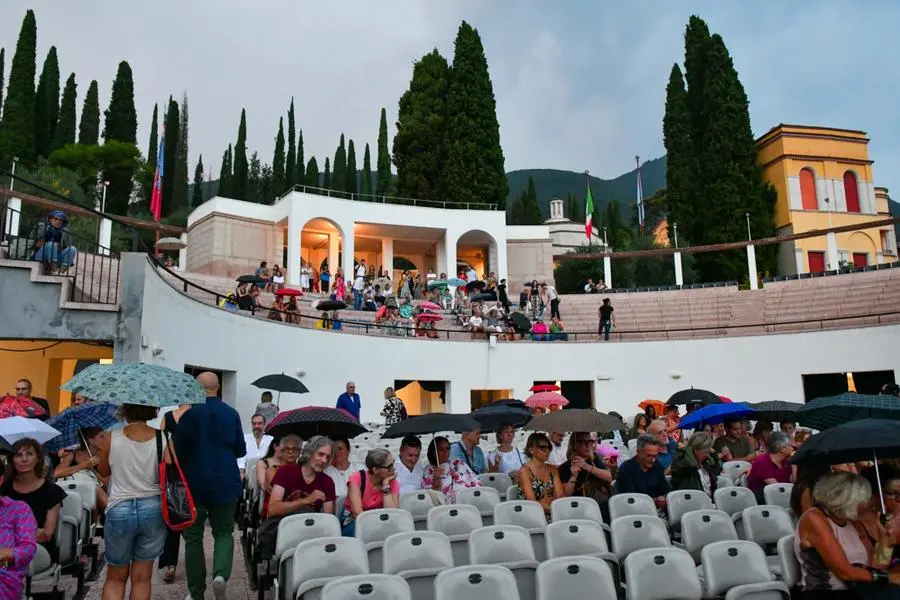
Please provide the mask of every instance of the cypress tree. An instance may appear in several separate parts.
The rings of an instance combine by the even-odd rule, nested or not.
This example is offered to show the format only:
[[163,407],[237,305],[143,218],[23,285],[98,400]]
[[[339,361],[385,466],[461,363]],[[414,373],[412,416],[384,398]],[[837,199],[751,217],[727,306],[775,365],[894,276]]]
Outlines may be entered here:
[[283,118],[280,118],[278,130],[275,142],[275,147],[272,166],[273,176],[273,185],[279,195],[286,189],[285,168],[285,143],[283,123]]
[[451,70],[446,106],[448,118],[447,129],[447,157],[443,171],[444,191],[447,198],[456,202],[499,204],[508,194],[508,184],[504,169],[504,157],[500,144],[499,125],[496,114],[496,104],[482,44],[478,32],[464,21],[460,26],[456,39],[453,66]]
[[190,206],[190,199],[188,191],[188,179],[189,175],[188,162],[188,99],[185,92],[182,97],[182,102],[179,109],[179,118],[178,135],[173,176],[173,206],[170,212]]
[[371,161],[369,144],[366,143],[364,151],[363,165],[362,169],[361,178],[360,195],[361,193],[361,199],[372,201],[372,184]]
[[258,201],[260,203],[271,203],[274,198],[276,197],[277,193],[273,186],[273,169],[268,165],[262,165],[260,172],[259,184]]
[[2,114],[3,97],[5,70],[5,48],[0,48],[0,114]]
[[313,155],[309,160],[306,166],[305,172],[306,180],[306,186],[314,188],[321,188],[321,183],[319,179],[319,173],[316,159]]
[[97,145],[99,141],[99,127],[100,113],[97,81],[93,80],[90,84],[84,102],[79,125],[79,134],[78,143],[84,145]]
[[355,194],[358,192],[357,177],[358,176],[356,158],[355,147],[352,139],[348,141],[347,153],[346,182],[346,191],[351,194]]
[[164,157],[162,191],[162,215],[167,216],[175,210],[174,199],[175,180],[174,176],[179,138],[180,110],[177,102],[170,96],[166,117],[164,123]]
[[436,49],[415,63],[409,88],[400,99],[396,134],[393,141],[393,161],[397,169],[397,192],[400,196],[441,201],[445,196],[442,173],[446,159],[446,106],[450,69],[446,60]]
[[619,200],[613,199],[607,204],[605,224],[607,231],[608,241],[613,250],[623,250],[627,241],[623,224]]
[[298,139],[296,159],[296,165],[294,181],[298,184],[303,185],[307,185],[305,173],[305,165],[306,165],[304,153],[304,145],[302,128],[298,132]]
[[136,144],[137,116],[134,104],[133,74],[129,62],[121,61],[119,65],[113,84],[109,108],[104,112],[105,122],[103,136],[106,140],[115,140],[127,143]]
[[7,93],[4,103],[2,121],[0,121],[0,167],[5,169],[10,168],[13,157],[18,157],[20,162],[27,167],[33,165],[37,156],[35,133],[35,89],[36,59],[36,23],[33,10],[28,10],[23,20],[11,66]]
[[323,187],[326,191],[331,189],[331,172],[330,159],[326,156],[325,163],[323,179]]
[[158,105],[154,104],[152,116],[146,163],[140,176],[140,181],[142,193],[141,198],[141,205],[148,210],[150,205],[153,189],[153,185],[158,157]]
[[247,135],[246,116],[246,110],[242,109],[236,143],[234,147],[234,158],[233,171],[234,183],[232,193],[234,198],[250,201],[256,191],[250,186],[249,181],[246,140]]
[[65,85],[60,105],[59,116],[52,148],[54,150],[62,148],[66,145],[75,143],[76,135],[76,116],[77,88],[75,76],[73,72],[68,78]]
[[340,139],[332,164],[331,188],[337,191],[346,191],[347,187],[347,158],[344,134],[342,132]]
[[47,158],[52,150],[59,116],[60,90],[60,74],[56,46],[51,46],[42,68],[38,83],[35,100],[35,137],[38,156]]
[[524,211],[523,216],[527,225],[540,225],[543,221],[543,216],[537,196],[533,178],[529,176],[527,187],[523,201]]
[[228,148],[224,151],[220,168],[219,183],[217,195],[224,197],[230,197],[231,163],[231,145],[229,144]]
[[247,200],[257,203],[263,202],[262,175],[262,165],[257,152],[253,152],[249,160],[248,175],[248,196]]
[[672,68],[666,91],[666,99],[663,126],[664,144],[666,151],[666,208],[670,240],[674,240],[674,227],[677,223],[681,228],[683,240],[697,240],[698,232],[694,230],[696,209],[694,205],[695,196],[691,192],[693,149],[691,139],[691,123],[686,102],[686,92],[681,68],[676,63]]
[[204,202],[203,186],[204,178],[204,168],[202,158],[200,154],[194,173],[191,203],[191,207],[196,207],[200,205]]
[[295,116],[294,109],[294,100],[292,97],[288,113],[288,126],[287,149],[285,171],[285,189],[292,188],[296,181],[296,172],[297,158],[295,146],[296,142]]
[[388,135],[386,115],[386,110],[382,107],[381,112],[377,148],[378,152],[377,161],[376,196],[385,196],[390,192],[391,186],[391,157],[388,148]]

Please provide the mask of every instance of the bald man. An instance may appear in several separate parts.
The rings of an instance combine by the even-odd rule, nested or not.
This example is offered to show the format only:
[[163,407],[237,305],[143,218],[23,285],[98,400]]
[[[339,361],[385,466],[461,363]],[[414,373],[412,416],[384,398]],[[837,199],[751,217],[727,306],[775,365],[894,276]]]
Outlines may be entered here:
[[245,456],[246,448],[239,414],[219,398],[219,382],[216,373],[204,372],[197,376],[197,382],[206,390],[206,404],[195,405],[181,417],[175,437],[175,448],[195,501],[197,512],[196,523],[184,531],[185,547],[185,562],[190,599],[203,600],[206,586],[206,567],[203,543],[205,524],[208,517],[214,538],[213,579],[212,587],[216,600],[225,600],[226,586],[232,570],[234,517],[236,503],[243,490],[236,460]]

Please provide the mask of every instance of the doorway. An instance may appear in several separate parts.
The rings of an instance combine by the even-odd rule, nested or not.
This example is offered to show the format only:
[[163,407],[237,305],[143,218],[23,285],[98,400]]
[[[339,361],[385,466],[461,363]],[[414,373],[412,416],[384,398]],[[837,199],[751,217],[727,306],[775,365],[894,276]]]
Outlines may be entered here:
[[561,389],[559,393],[565,397],[569,402],[566,408],[594,409],[593,390],[592,381],[588,380],[572,380],[570,381],[534,381],[533,385],[558,385]]
[[403,402],[409,416],[413,416],[431,413],[441,413],[446,412],[446,381],[395,380],[393,385],[395,393]]
[[513,389],[472,389],[470,392],[470,410],[473,411],[488,406],[497,401],[511,399],[513,396]]
[[885,384],[892,384],[896,382],[894,370],[885,370],[881,371],[860,371],[802,375],[805,403],[817,398],[837,395],[848,392],[877,395]]

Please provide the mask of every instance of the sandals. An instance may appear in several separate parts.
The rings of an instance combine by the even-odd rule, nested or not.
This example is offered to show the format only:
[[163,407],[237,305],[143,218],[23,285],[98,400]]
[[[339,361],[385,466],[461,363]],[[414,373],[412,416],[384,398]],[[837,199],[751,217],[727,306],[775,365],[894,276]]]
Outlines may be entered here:
[[165,569],[162,579],[166,583],[172,583],[175,578],[176,570],[175,566],[170,566]]

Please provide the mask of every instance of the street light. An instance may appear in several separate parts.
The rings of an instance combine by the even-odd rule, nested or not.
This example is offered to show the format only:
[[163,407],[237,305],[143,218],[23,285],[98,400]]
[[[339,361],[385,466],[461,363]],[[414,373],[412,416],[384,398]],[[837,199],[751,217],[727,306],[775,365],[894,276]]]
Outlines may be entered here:
[[603,234],[604,246],[606,246],[608,250],[607,230],[607,227],[603,227]]
[[107,191],[108,187],[110,183],[109,181],[103,181],[103,187],[101,205],[100,212],[105,214],[105,207]]
[[745,215],[747,227],[748,235],[748,241],[752,241],[751,227],[750,224],[750,213],[746,211]]
[[677,223],[673,223],[674,242],[675,248],[678,249],[678,228]]
[[19,160],[18,156],[14,156],[12,160],[12,164],[10,182],[10,192],[14,190],[15,175],[17,164]]

